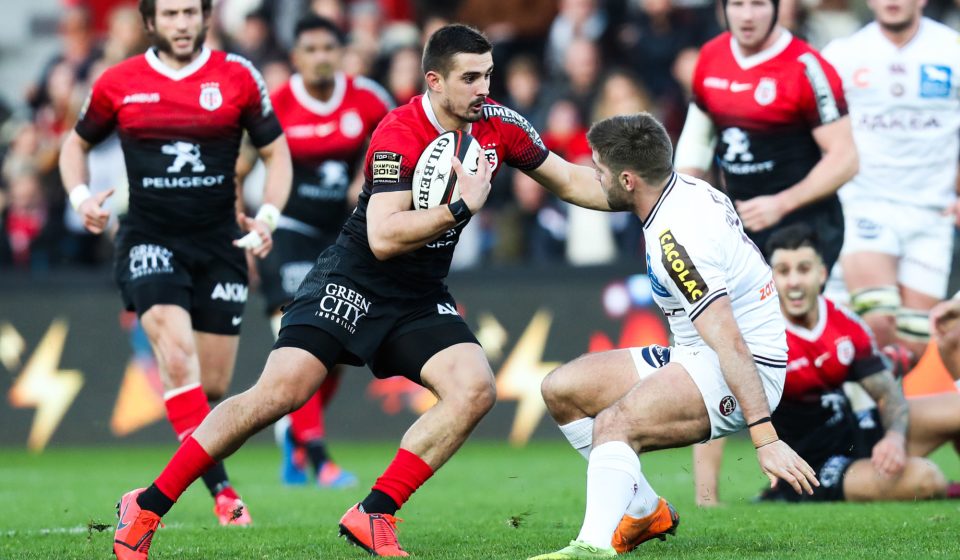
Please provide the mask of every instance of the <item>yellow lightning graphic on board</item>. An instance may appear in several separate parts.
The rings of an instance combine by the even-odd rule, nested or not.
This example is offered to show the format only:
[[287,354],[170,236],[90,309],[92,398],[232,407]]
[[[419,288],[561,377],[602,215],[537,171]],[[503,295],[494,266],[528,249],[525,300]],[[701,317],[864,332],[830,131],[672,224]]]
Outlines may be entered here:
[[548,373],[560,365],[560,362],[543,362],[542,358],[552,321],[552,314],[545,310],[539,310],[534,316],[512,351],[503,364],[497,375],[497,391],[500,398],[506,400],[518,400],[518,407],[509,438],[511,445],[523,445],[527,442],[546,411],[540,390],[541,381]]
[[28,448],[33,451],[41,451],[47,444],[84,383],[82,374],[76,370],[58,370],[68,330],[66,321],[59,319],[53,322],[13,385],[9,393],[9,400],[12,406],[19,408],[35,407],[36,411],[28,442]]

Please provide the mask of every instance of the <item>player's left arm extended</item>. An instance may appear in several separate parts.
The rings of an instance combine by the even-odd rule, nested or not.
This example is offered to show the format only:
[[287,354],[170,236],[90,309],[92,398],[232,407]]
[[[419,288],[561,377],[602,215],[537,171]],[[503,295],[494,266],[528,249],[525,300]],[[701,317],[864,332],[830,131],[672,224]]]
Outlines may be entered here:
[[725,295],[718,298],[702,311],[693,323],[701,337],[717,354],[722,374],[740,406],[758,455],[758,461],[763,472],[768,476],[772,487],[776,485],[778,479],[789,483],[796,492],[812,494],[812,487],[820,485],[812,468],[784,442],[780,440],[770,418],[771,413],[756,365],[736,322],[729,297]]
[[859,159],[853,138],[849,115],[835,121],[819,126],[812,131],[813,136],[821,151],[821,158],[801,181],[774,195],[759,196],[748,200],[736,202],[737,210],[747,230],[758,231],[770,227],[781,221],[783,217],[801,208],[821,200],[831,195],[856,175],[859,167]]
[[874,466],[880,473],[890,476],[902,472],[906,464],[906,439],[909,422],[909,406],[900,387],[889,370],[884,370],[859,380],[861,384],[867,392],[877,403],[883,425],[886,430],[884,437],[874,447],[871,460]]
[[266,175],[263,196],[263,204],[271,204],[280,211],[284,208],[290,193],[293,177],[291,156],[285,135],[280,135],[270,143],[257,149],[266,169]]
[[534,170],[526,171],[527,175],[531,177],[564,201],[586,208],[605,211],[611,210],[594,168],[570,163],[551,151],[544,162]]

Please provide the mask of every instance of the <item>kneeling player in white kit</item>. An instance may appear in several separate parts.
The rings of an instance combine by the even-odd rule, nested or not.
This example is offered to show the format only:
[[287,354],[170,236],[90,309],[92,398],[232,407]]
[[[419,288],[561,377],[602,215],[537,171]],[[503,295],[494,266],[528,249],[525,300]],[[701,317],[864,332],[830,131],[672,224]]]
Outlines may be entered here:
[[588,459],[586,515],[579,536],[564,549],[535,559],[602,558],[630,551],[644,541],[674,533],[679,520],[676,510],[653,490],[641,472],[638,452],[683,446],[722,437],[749,427],[762,471],[774,482],[780,478],[799,492],[811,493],[818,484],[812,468],[778,437],[769,418],[783,391],[787,355],[784,325],[769,267],[746,234],[729,198],[706,183],[673,171],[671,142],[661,124],[647,113],[606,119],[592,126],[588,136],[598,174],[611,208],[634,211],[644,222],[648,271],[656,303],[668,318],[676,346],[652,346],[585,355],[553,372],[543,381],[542,391],[549,410],[572,445]]
[[[927,0],[869,0],[875,20],[850,37],[833,41],[822,52],[841,75],[851,118],[855,143],[860,155],[860,172],[839,191],[846,222],[846,233],[839,266],[850,294],[850,306],[867,321],[881,348],[899,340],[918,356],[924,351],[930,335],[928,312],[945,297],[953,252],[953,240],[957,209],[957,166],[960,147],[960,35],[948,27],[921,15]],[[829,295],[837,300],[838,294],[831,289]]]

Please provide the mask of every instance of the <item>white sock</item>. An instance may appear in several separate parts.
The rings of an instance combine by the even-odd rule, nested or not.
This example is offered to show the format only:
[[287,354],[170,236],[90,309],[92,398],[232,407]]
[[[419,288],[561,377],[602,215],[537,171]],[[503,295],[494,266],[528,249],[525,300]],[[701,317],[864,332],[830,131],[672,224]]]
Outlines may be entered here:
[[618,441],[611,441],[595,447],[590,455],[587,476],[587,500],[584,521],[577,540],[599,547],[610,548],[613,535],[627,507],[634,495],[640,476],[640,464],[637,455],[628,444]]
[[586,417],[558,427],[560,430],[576,451],[577,450],[585,459],[589,460],[592,447],[592,435],[594,423],[594,418],[590,417]]
[[646,517],[655,511],[659,502],[659,497],[640,470],[639,471],[637,490],[625,512],[632,517],[638,518]]

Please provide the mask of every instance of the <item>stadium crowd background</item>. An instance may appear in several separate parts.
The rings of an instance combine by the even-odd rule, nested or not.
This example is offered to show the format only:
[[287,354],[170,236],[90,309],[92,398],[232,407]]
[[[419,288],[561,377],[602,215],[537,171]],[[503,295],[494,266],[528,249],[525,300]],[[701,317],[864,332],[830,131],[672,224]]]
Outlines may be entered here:
[[[367,76],[381,83],[400,105],[423,91],[420,54],[423,41],[437,27],[451,21],[467,22],[485,31],[495,45],[496,72],[491,97],[521,112],[541,133],[548,147],[571,161],[590,161],[585,133],[591,122],[617,114],[647,110],[663,121],[675,141],[681,130],[689,98],[690,82],[700,46],[723,29],[713,0],[224,0],[216,0],[213,21],[207,40],[210,46],[242,54],[258,66],[272,91],[291,75],[288,54],[295,20],[307,9],[340,23],[348,39],[344,62],[346,73]],[[36,0],[19,4],[0,28],[8,32],[0,48],[0,270],[20,269],[40,274],[63,267],[107,268],[113,253],[109,237],[88,235],[66,202],[57,167],[59,144],[74,124],[92,82],[106,68],[145,49],[147,43],[135,0]],[[457,268],[494,264],[543,263],[598,264],[643,257],[641,226],[634,215],[607,215],[573,208],[554,198],[527,176],[511,171],[499,174],[487,205],[462,238],[454,264]],[[834,38],[849,35],[870,18],[863,0],[780,0],[780,23],[818,48]],[[118,141],[99,146],[91,156],[91,190],[121,187],[112,200],[114,212],[123,212],[125,176]],[[960,0],[930,0],[925,14],[960,30]]]

